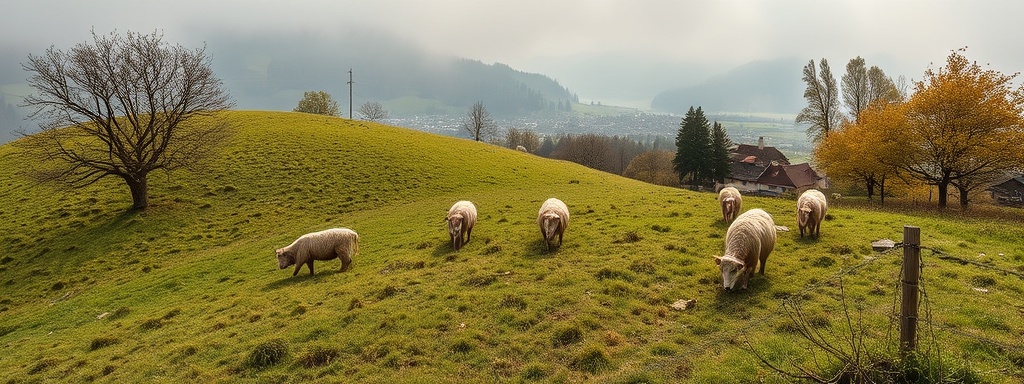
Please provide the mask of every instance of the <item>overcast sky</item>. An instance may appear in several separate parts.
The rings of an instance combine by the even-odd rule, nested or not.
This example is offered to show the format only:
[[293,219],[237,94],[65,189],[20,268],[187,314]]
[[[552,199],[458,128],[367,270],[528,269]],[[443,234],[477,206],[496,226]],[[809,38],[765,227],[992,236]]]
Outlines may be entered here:
[[[695,63],[711,68],[727,69],[755,60],[796,57],[806,60],[828,58],[837,77],[842,75],[845,62],[859,54],[871,65],[878,64],[889,74],[918,79],[931,62],[940,65],[952,49],[968,46],[967,57],[1009,74],[1024,69],[1024,51],[1022,47],[1024,2],[1015,0],[978,1],[822,0],[765,1],[745,0],[622,0],[371,0],[361,1],[307,0],[271,1],[203,0],[146,1],[132,0],[0,0],[0,54],[24,57],[29,53],[41,53],[52,44],[62,49],[90,39],[90,28],[104,34],[114,30],[148,32],[162,29],[166,40],[188,46],[198,45],[223,32],[296,32],[331,35],[353,28],[380,29],[432,51],[480,60],[486,63],[501,62],[523,71],[544,73],[556,79],[570,77],[565,67],[551,64],[566,58],[609,53],[668,61]],[[582,86],[561,81],[570,88]]]

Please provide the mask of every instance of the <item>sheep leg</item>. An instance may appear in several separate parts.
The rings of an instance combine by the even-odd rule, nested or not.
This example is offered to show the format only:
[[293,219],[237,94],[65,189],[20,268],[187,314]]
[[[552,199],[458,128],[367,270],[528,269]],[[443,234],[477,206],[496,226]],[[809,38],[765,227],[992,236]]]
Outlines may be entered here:
[[310,259],[307,264],[308,264],[308,268],[312,277],[314,274],[314,261],[311,257]]
[[558,248],[559,247],[562,245],[562,240],[563,234],[561,231],[559,234]]
[[293,274],[293,277],[297,275],[302,268],[303,264],[304,263],[297,263],[296,262],[295,267]]
[[344,272],[348,270],[350,266],[352,260],[351,255],[347,252],[342,252],[341,254],[340,252],[340,257],[342,264],[341,271]]
[[470,239],[472,228],[468,228],[466,231],[466,236],[464,242],[463,240],[463,244],[467,243],[471,240]]

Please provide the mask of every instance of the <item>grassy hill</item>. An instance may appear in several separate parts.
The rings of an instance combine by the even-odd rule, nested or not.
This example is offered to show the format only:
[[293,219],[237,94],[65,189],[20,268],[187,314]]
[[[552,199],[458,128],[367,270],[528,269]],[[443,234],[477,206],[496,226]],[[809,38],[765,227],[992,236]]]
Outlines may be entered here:
[[[924,269],[929,319],[943,326],[922,337],[922,345],[945,352],[939,359],[964,377],[996,382],[1018,382],[1023,376],[1024,280],[1008,272],[1024,273],[1023,221],[886,212],[834,205],[819,240],[800,239],[798,232],[781,233],[764,275],[755,276],[749,291],[723,293],[712,257],[722,253],[725,228],[713,194],[659,187],[486,144],[369,123],[297,113],[226,112],[237,132],[217,160],[201,173],[154,174],[150,181],[152,206],[144,212],[125,213],[131,201],[125,186],[111,179],[76,191],[33,183],[17,174],[24,163],[11,143],[0,147],[0,242],[6,250],[0,260],[0,378],[3,382],[86,381],[119,382],[469,382],[517,381],[572,382],[789,382],[759,364],[746,343],[775,363],[808,362],[812,358],[780,303],[795,296],[815,330],[843,332],[839,274],[853,315],[875,351],[892,353],[875,341],[886,340],[899,272],[899,253],[873,253],[868,243],[884,237],[900,241],[903,224],[920,225],[925,246],[974,261],[968,264],[927,257]],[[360,233],[360,251],[347,273],[337,261],[317,262],[317,276],[277,269],[273,251],[305,233],[339,225]],[[551,196],[565,200],[573,216],[561,250],[546,252],[534,220],[541,202]],[[481,217],[471,240],[460,252],[452,252],[442,218],[452,203],[460,199],[475,201]],[[747,197],[743,208],[764,207],[779,223],[796,229],[793,200]],[[680,312],[669,308],[678,299],[696,299],[696,306]]]

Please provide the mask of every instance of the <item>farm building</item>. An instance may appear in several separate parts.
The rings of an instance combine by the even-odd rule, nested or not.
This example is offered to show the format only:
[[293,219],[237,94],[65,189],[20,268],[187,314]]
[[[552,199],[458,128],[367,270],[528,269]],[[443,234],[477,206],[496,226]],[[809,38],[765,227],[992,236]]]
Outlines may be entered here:
[[1024,206],[1024,175],[1016,175],[1000,183],[993,185],[987,189],[991,194],[993,200],[1000,204],[1016,206]]
[[732,161],[730,174],[726,179],[724,184],[719,185],[717,189],[729,186],[735,187],[744,194],[776,196],[789,191],[799,192],[811,188],[826,188],[825,179],[819,175],[806,163],[790,165],[788,158],[774,147],[765,146],[763,136],[757,140],[759,145],[740,144],[730,152]]

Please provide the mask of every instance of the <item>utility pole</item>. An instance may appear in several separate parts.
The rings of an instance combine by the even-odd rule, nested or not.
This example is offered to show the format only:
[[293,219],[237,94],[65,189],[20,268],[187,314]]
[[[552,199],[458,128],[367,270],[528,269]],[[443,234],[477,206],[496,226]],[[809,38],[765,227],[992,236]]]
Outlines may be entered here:
[[348,72],[350,76],[349,77],[348,86],[349,84],[349,96],[350,102],[349,104],[350,120],[353,119],[353,114],[352,110],[353,100],[352,98],[353,94],[352,87],[353,89],[352,71],[351,67]]

